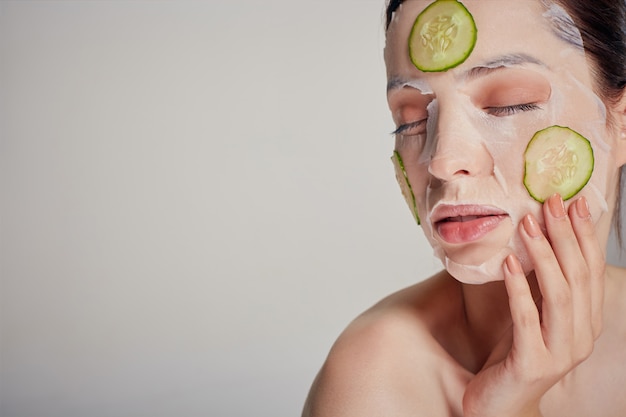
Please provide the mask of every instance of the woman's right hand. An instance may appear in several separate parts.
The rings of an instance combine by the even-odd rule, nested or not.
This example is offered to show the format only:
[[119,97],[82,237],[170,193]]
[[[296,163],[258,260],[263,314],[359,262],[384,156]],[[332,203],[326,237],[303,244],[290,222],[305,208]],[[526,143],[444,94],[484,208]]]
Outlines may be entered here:
[[511,335],[497,347],[485,366],[468,384],[463,401],[464,417],[540,417],[539,403],[544,394],[588,357],[601,330],[605,266],[604,256],[596,237],[594,225],[583,197],[570,206],[569,215],[565,210],[562,199],[557,194],[546,201],[543,208],[547,231],[547,238],[541,231],[535,219],[530,214],[520,223],[520,234],[535,268],[535,272],[542,299],[536,303],[517,257],[511,255],[505,260],[504,271],[512,319]]

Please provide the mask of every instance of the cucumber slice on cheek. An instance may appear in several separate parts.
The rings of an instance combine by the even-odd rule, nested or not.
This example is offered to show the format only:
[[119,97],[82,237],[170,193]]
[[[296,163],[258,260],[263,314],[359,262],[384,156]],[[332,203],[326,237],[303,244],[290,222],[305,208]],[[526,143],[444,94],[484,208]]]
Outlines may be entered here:
[[414,65],[423,72],[441,72],[457,66],[465,61],[472,51],[476,42],[477,32],[476,26],[472,16],[462,3],[456,0],[437,0],[420,13],[414,24],[409,37],[409,55]]
[[415,197],[406,172],[403,161],[400,155],[397,151],[394,151],[393,155],[391,158],[394,165],[395,170],[396,178],[401,188],[402,194],[410,208],[413,215],[419,226],[421,223],[417,210]]
[[589,140],[578,133],[569,128],[560,126],[551,126],[536,133],[530,141],[525,152],[525,163],[524,184],[530,195],[541,204],[553,194],[559,193],[565,201],[574,196],[588,183],[594,168],[594,154]]

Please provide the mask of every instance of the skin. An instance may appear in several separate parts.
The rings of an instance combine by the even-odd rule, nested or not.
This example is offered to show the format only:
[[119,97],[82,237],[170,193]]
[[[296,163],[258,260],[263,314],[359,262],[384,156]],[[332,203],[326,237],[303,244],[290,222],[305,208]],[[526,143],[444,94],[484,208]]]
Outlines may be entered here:
[[[501,227],[495,234],[513,233],[520,246],[500,258],[500,277],[488,276],[481,285],[469,284],[445,271],[386,298],[354,320],[335,343],[313,385],[304,408],[303,417],[334,416],[487,416],[626,416],[626,400],[623,395],[626,378],[626,270],[604,264],[604,255],[615,200],[618,168],[626,162],[626,98],[616,103],[606,103],[606,118],[597,132],[586,132],[597,147],[601,141],[611,147],[604,160],[605,170],[595,185],[602,192],[582,193],[565,205],[557,194],[541,205],[533,205],[520,196],[518,203],[527,210]],[[454,195],[478,177],[488,181],[494,169],[484,169],[499,162],[482,142],[461,143],[452,133],[453,120],[464,121],[465,113],[453,113],[464,106],[448,107],[458,90],[447,89],[456,73],[469,70],[493,54],[536,53],[545,61],[556,54],[548,31],[519,41],[519,31],[532,33],[517,16],[531,13],[533,28],[542,16],[538,2],[514,0],[491,2],[469,0],[463,1],[478,23],[479,38],[472,56],[458,67],[445,73],[425,74],[405,63],[405,44],[413,20],[430,1],[408,0],[390,27],[385,57],[390,76],[426,82],[440,103],[438,122],[428,125],[440,145],[425,160],[425,172],[419,162],[406,168],[415,190],[420,215],[429,211],[433,183],[450,204],[454,204]],[[424,103],[419,102],[422,91],[402,101],[389,96],[390,108],[399,125],[423,117]],[[463,241],[460,247],[446,247],[445,239],[436,242],[451,256],[461,249],[467,262],[486,250],[500,253],[494,245],[508,246],[508,240],[497,237],[487,247],[483,241]],[[588,107],[577,113],[576,107],[560,113],[561,120],[583,130],[585,122],[595,122],[602,113],[590,112]],[[569,92],[579,99],[595,88],[587,65],[583,59],[576,68],[579,89]],[[541,116],[531,117],[524,113],[507,117],[520,118],[519,123],[541,124]],[[515,186],[517,168],[504,166],[503,173]],[[455,144],[466,147],[460,155],[474,155],[464,159],[452,150]],[[523,146],[528,139],[521,139],[510,146]],[[488,89],[488,81],[476,91]]]

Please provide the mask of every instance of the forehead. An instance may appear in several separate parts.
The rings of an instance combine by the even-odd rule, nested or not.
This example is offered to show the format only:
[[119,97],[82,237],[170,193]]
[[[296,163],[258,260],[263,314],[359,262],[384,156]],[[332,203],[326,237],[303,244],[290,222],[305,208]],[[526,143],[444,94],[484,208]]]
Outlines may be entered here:
[[[547,17],[547,10],[540,0],[463,0],[462,2],[474,17],[477,29],[477,39],[475,47],[467,61],[449,72],[456,72],[491,61],[494,56],[514,54],[538,57],[543,63],[558,62],[572,46],[557,37]],[[412,26],[419,13],[430,4],[433,0],[406,0],[394,14],[387,33],[387,43],[385,49],[385,60],[387,64],[389,77],[409,72],[420,73],[412,64],[408,55],[408,41]]]

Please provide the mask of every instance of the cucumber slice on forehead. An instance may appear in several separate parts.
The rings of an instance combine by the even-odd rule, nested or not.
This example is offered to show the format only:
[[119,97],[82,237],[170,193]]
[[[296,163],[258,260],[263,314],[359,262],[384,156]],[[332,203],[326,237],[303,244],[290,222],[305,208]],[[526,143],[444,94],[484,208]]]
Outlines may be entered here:
[[462,3],[456,0],[436,0],[419,14],[414,24],[409,37],[409,55],[414,65],[423,72],[437,72],[444,71],[457,66],[466,60],[471,53],[476,43],[477,31],[475,23],[471,14]]
[[594,154],[589,140],[578,133],[569,128],[560,126],[551,126],[536,133],[530,141],[525,152],[525,163],[524,184],[530,195],[539,202],[543,202],[553,194],[559,193],[565,201],[577,194],[588,183],[594,168]]
[[401,189],[402,194],[410,208],[414,218],[419,225],[421,222],[417,211],[416,200],[405,169],[403,161],[400,154],[395,150],[391,158],[394,165],[395,170],[396,178]]

